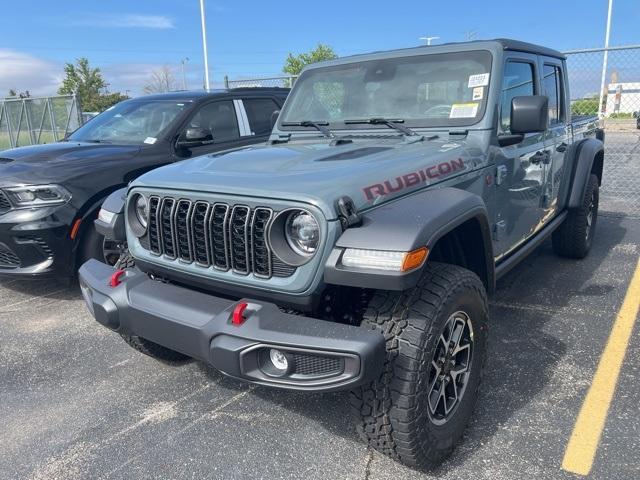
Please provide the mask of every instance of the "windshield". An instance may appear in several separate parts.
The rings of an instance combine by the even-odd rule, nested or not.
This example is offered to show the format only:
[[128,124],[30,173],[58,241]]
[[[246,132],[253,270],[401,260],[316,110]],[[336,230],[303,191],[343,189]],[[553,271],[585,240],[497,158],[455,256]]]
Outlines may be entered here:
[[86,142],[98,142],[124,144],[154,144],[162,134],[185,108],[189,104],[165,101],[130,101],[120,103],[102,113],[77,130],[70,136],[68,140]]
[[[462,126],[477,123],[484,113],[489,83],[491,64],[491,54],[486,50],[382,59],[308,70],[299,78],[280,118],[280,125],[298,122],[328,122],[331,129],[354,128],[354,124],[344,120],[380,118],[403,121],[410,126]],[[294,128],[284,126],[286,130]]]

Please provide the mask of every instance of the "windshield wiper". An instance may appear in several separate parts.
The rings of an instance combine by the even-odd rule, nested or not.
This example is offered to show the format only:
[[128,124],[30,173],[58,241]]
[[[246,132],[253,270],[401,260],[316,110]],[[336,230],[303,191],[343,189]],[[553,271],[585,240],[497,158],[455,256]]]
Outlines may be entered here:
[[362,119],[348,119],[343,122],[346,124],[362,124],[381,125],[385,125],[398,131],[408,136],[414,136],[418,135],[416,132],[401,124],[404,123],[404,119],[389,119],[377,117],[376,118]]
[[281,126],[293,126],[312,127],[321,132],[325,137],[330,138],[335,138],[335,135],[325,126],[329,125],[329,122],[323,121],[324,122],[304,121],[298,122],[283,122]]

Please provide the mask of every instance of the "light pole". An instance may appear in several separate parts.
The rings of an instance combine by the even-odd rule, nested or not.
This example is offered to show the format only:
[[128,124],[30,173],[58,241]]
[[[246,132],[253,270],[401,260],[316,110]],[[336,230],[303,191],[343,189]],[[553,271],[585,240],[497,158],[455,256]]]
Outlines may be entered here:
[[185,71],[185,64],[190,60],[188,59],[190,58],[186,57],[181,60],[182,75],[183,85],[183,90],[187,90],[187,85]]
[[205,11],[204,0],[200,0],[201,24],[202,31],[203,49],[204,60],[205,78],[205,89],[208,90],[210,89],[209,75],[208,58],[207,46],[206,31],[206,24]]
[[435,40],[441,38],[438,36],[422,36],[424,37],[419,37],[420,40],[424,40],[426,45],[429,46],[431,45],[432,40]]
[[603,105],[604,99],[606,77],[606,73],[608,61],[608,52],[610,36],[610,31],[612,14],[612,10],[613,0],[609,0],[608,7],[607,23],[606,27],[605,40],[605,47],[601,77],[600,95],[599,102],[599,117],[602,118],[606,109],[606,105]]

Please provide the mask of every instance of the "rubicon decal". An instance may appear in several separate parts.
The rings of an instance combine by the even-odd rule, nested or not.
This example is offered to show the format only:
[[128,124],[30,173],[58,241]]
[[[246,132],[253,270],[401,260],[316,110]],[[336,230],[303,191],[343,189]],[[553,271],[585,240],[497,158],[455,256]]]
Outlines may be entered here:
[[430,180],[445,176],[465,168],[463,159],[459,159],[451,160],[400,176],[392,180],[386,180],[381,183],[371,185],[363,188],[363,191],[367,200],[372,200],[378,197],[397,192],[407,188],[412,187]]

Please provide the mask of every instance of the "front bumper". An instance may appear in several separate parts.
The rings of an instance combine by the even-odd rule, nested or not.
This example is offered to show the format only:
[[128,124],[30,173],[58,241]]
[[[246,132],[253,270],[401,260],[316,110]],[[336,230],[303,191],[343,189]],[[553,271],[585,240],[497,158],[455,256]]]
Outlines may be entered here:
[[35,276],[59,274],[71,274],[73,269],[72,242],[69,238],[69,226],[63,221],[51,215],[43,216],[44,211],[32,210],[10,211],[0,217],[0,276]]
[[[108,284],[115,269],[92,259],[82,266],[79,273],[82,292],[89,309],[99,323],[119,333],[139,336],[166,347],[203,361],[226,374],[249,382],[302,391],[328,391],[348,389],[372,381],[381,371],[385,357],[385,341],[382,335],[375,331],[282,312],[275,304],[244,299],[239,301],[214,296],[178,286],[153,280],[137,269],[127,270],[120,285],[112,287]],[[286,353],[290,365],[286,373],[279,372],[275,374],[269,361],[269,352],[273,348]],[[248,303],[242,325],[232,324],[233,311],[239,303]]]

